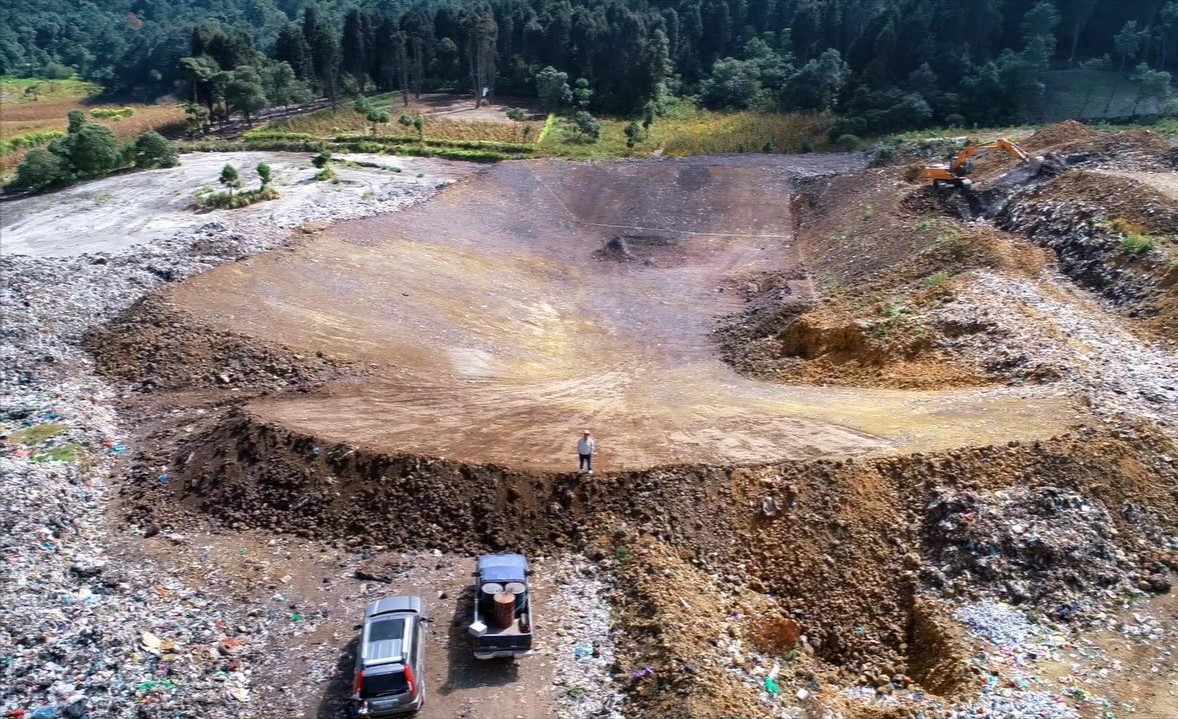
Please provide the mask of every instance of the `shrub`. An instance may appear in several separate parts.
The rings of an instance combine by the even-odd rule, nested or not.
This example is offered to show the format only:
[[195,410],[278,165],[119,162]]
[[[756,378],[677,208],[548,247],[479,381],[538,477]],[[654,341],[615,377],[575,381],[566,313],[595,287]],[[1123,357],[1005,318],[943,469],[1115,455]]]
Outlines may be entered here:
[[526,117],[524,110],[518,107],[513,107],[508,109],[506,114],[509,119],[516,121],[524,121]]
[[74,172],[81,176],[94,176],[104,174],[120,167],[124,161],[117,137],[105,127],[85,123],[84,118],[82,126],[75,131],[50,143],[49,150],[69,162]]
[[848,133],[839,136],[835,143],[836,147],[840,150],[846,152],[851,152],[860,150],[862,146],[862,140],[856,135]]
[[224,165],[219,177],[219,183],[227,187],[231,196],[235,189],[239,188],[243,185],[238,172],[231,164]]
[[44,146],[56,138],[64,136],[64,132],[53,130],[47,131],[29,133],[13,137],[0,143],[0,154],[26,149]]
[[581,110],[575,113],[573,119],[574,123],[579,134],[595,142],[600,138],[601,128],[600,124],[589,112]]
[[255,168],[261,182],[262,187],[265,187],[271,184],[272,180],[272,169],[267,163],[259,163]]
[[57,80],[64,80],[72,78],[74,74],[73,68],[57,62],[48,62],[42,69],[41,73],[45,78]]
[[137,168],[174,167],[179,163],[177,150],[173,144],[157,132],[149,131],[138,136],[132,146],[134,163]]
[[196,202],[199,207],[210,209],[235,209],[266,200],[277,199],[280,195],[272,185],[266,185],[258,189],[235,193],[231,192],[215,192],[207,190],[197,193]]
[[44,149],[37,148],[30,151],[18,167],[14,184],[19,187],[25,187],[37,190],[43,189],[67,182],[71,179],[71,174],[61,157]]
[[922,284],[927,288],[936,288],[946,283],[950,278],[949,274],[944,271],[939,271],[922,279]]
[[338,182],[338,177],[334,170],[330,167],[325,167],[315,174],[315,179],[318,181],[329,181]]
[[1121,248],[1127,254],[1135,256],[1145,254],[1155,249],[1158,240],[1153,236],[1142,234],[1130,234],[1122,243]]
[[247,141],[254,140],[305,140],[312,141],[316,139],[313,135],[307,133],[289,132],[279,132],[260,129],[250,131],[243,134],[243,139]]
[[856,117],[841,117],[832,122],[827,132],[828,138],[836,142],[844,136],[849,135],[853,136],[862,134],[868,128],[868,123],[864,118],[855,116]]
[[311,160],[313,166],[317,168],[326,169],[331,160],[332,154],[329,150],[323,150]]
[[134,115],[135,111],[133,107],[124,107],[119,109],[111,108],[96,108],[90,111],[91,116],[100,119],[111,119],[117,121]]

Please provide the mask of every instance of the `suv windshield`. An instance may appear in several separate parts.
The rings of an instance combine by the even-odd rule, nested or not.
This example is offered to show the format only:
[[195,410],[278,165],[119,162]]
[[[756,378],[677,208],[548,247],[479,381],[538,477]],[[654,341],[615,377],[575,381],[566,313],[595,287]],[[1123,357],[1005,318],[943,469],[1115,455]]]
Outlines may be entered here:
[[401,693],[407,691],[409,687],[403,668],[391,672],[373,675],[365,674],[362,681],[361,694],[362,698],[371,698],[384,695]]

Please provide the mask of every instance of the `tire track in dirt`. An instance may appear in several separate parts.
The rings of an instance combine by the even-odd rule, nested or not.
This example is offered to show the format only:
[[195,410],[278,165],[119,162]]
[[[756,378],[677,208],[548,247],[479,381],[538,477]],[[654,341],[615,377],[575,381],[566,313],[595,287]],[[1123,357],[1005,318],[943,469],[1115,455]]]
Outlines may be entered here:
[[[788,198],[797,173],[821,170],[790,157],[584,163],[545,161],[502,164],[405,213],[339,224],[312,243],[227,266],[173,288],[169,299],[196,320],[305,352],[318,352],[368,366],[365,376],[310,396],[272,398],[250,406],[261,417],[328,440],[468,461],[547,470],[569,467],[570,442],[585,425],[599,435],[603,469],[631,469],[676,462],[745,463],[1026,438],[1060,431],[1074,419],[1070,403],[1042,388],[929,393],[777,386],[742,378],[719,360],[709,337],[715,317],[740,308],[740,298],[723,289],[796,263]],[[599,259],[603,246],[628,236],[633,253],[624,261]],[[663,228],[627,236],[617,228]]]

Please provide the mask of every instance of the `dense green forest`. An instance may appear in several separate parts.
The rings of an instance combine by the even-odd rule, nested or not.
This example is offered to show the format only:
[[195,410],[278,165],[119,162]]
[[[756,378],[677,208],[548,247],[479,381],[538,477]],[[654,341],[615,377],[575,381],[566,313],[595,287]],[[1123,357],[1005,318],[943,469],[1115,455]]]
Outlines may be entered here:
[[1029,119],[1043,101],[1043,74],[1051,69],[1084,67],[1122,72],[1134,82],[1141,98],[1157,105],[1171,94],[1170,72],[1178,63],[1178,0],[541,0],[355,0],[347,3],[306,0],[108,0],[100,3],[57,0],[7,0],[0,9],[0,74],[61,76],[74,73],[103,85],[115,97],[145,101],[167,96],[192,100],[216,117],[324,95],[332,99],[372,90],[488,89],[498,95],[539,95],[549,106],[576,105],[599,112],[638,113],[665,95],[690,95],[710,109],[837,110],[845,132],[882,131],[934,124],[997,124]]

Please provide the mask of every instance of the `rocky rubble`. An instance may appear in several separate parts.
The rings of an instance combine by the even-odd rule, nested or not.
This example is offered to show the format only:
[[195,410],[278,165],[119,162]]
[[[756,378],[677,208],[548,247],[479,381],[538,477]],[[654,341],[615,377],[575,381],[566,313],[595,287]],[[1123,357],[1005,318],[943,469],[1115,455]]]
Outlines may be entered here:
[[[1118,533],[1109,512],[1102,501],[1056,487],[1009,487],[990,493],[941,489],[925,511],[924,532],[929,564],[925,573],[934,586],[943,586],[958,578],[960,586],[1001,598],[1013,604],[1028,602],[1041,606],[1054,598],[1082,594],[1086,604],[1135,577],[1143,590],[1162,592],[1170,590],[1169,568],[1159,563],[1143,566],[1139,575],[1137,565],[1114,540]],[[1178,541],[1155,523],[1151,530],[1160,551],[1178,549]],[[1079,612],[1076,603],[1067,603],[1051,611],[1072,620]],[[1139,516],[1137,522],[1149,521]]]
[[1140,182],[1117,175],[1073,171],[1045,185],[1020,189],[1009,198],[995,218],[997,227],[1024,235],[1055,252],[1062,272],[1083,286],[1101,294],[1126,310],[1131,316],[1152,315],[1158,313],[1157,300],[1174,285],[1177,270],[1169,266],[1160,252],[1144,253],[1138,256],[1125,253],[1122,248],[1126,234],[1132,231],[1172,235],[1178,227],[1178,203]]
[[1056,380],[1060,392],[1077,392],[1087,398],[1093,410],[1107,417],[1126,416],[1151,420],[1175,437],[1178,431],[1178,355],[1160,344],[1148,345],[1061,281],[1041,284],[985,271],[973,272],[952,299],[931,312],[934,323],[977,329],[946,339],[946,346],[983,364],[988,371],[1001,371],[1023,381]]
[[[212,223],[123,251],[68,257],[43,258],[5,253],[0,259],[0,312],[5,317],[0,335],[0,429],[8,441],[0,446],[0,493],[5,497],[0,568],[0,642],[6,654],[0,688],[0,714],[50,719],[61,717],[211,718],[259,716],[251,701],[251,668],[261,627],[224,596],[194,588],[150,561],[122,562],[111,545],[126,532],[107,524],[113,478],[130,452],[112,407],[116,394],[93,374],[93,364],[77,345],[88,330],[117,316],[152,289],[288,241],[288,229],[312,220],[388,211],[430,194],[438,183],[419,183],[414,189],[392,188],[376,202],[307,206],[267,220]],[[155,481],[166,484],[169,475],[161,473]],[[159,528],[129,528],[150,534]]]

